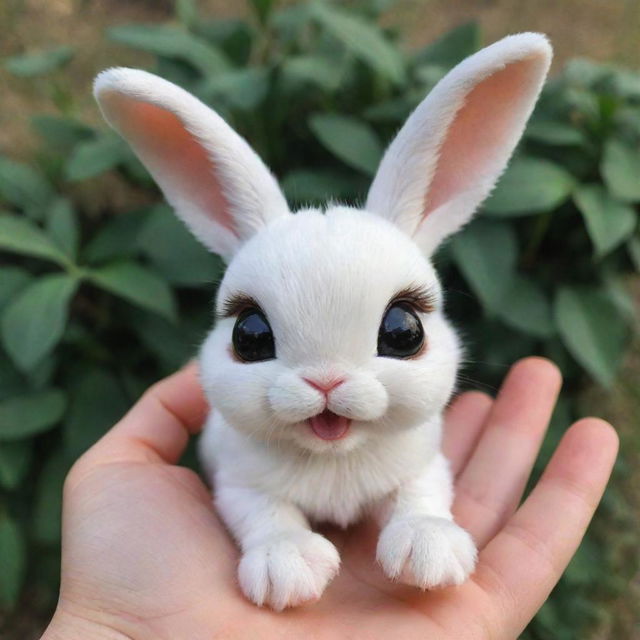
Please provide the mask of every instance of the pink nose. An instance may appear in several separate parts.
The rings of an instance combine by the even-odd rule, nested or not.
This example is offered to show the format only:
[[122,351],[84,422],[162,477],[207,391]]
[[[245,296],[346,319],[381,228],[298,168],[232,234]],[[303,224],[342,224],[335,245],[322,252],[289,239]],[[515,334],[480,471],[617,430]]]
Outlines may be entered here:
[[303,378],[309,385],[315,388],[321,392],[326,395],[332,390],[344,382],[344,378],[333,379],[326,381],[320,381],[314,380],[307,378]]

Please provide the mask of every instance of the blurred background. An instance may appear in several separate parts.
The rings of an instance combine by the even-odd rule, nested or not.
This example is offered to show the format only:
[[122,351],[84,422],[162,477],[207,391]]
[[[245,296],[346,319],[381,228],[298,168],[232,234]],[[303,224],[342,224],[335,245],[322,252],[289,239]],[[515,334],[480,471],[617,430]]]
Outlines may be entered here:
[[[523,637],[531,639],[640,638],[640,351],[638,335],[640,299],[640,2],[636,0],[460,0],[247,1],[234,3],[208,0],[2,0],[0,10],[0,638],[38,639],[55,605],[59,569],[60,493],[64,475],[72,462],[114,422],[152,381],[174,370],[194,354],[212,320],[211,300],[224,265],[199,246],[173,217],[146,172],[121,141],[105,128],[91,96],[91,78],[106,66],[125,65],[150,69],[189,89],[210,104],[249,140],[280,178],[292,206],[319,202],[330,196],[349,202],[361,202],[383,148],[411,110],[446,71],[475,50],[509,33],[534,29],[549,34],[556,51],[552,75],[512,164],[475,221],[440,252],[436,261],[447,287],[449,311],[467,341],[468,357],[459,386],[494,391],[510,363],[522,356],[541,353],[556,360],[567,380],[536,474],[573,417],[590,412],[608,418],[618,427],[623,444],[613,480],[584,543],[563,579]],[[184,464],[195,464],[191,450]]]

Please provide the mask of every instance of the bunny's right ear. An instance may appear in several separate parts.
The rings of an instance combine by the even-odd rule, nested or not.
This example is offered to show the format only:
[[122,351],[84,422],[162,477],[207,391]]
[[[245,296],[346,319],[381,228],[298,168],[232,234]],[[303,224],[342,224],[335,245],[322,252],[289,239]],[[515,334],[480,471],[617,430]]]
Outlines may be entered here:
[[276,217],[289,214],[287,203],[273,176],[245,140],[236,133],[219,115],[186,91],[163,79],[141,70],[115,68],[99,73],[94,85],[94,94],[105,118],[129,143],[160,186],[167,200],[191,230],[209,249],[229,259],[246,240],[260,228]]
[[551,61],[551,46],[542,34],[524,33],[507,37],[466,59],[443,78],[410,116],[385,153],[367,198],[366,209],[390,220],[413,237],[426,254],[431,254],[444,239],[469,221],[475,210],[487,196],[504,169],[522,133],[541,89]]

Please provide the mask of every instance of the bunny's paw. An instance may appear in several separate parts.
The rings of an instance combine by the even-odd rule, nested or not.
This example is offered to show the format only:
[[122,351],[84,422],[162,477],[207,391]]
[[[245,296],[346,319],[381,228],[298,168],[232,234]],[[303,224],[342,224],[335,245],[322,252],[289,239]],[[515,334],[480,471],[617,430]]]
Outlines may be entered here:
[[424,516],[393,519],[382,530],[377,547],[377,559],[388,577],[400,582],[425,589],[462,584],[475,568],[477,553],[472,537],[463,529],[453,522],[444,518]]
[[306,530],[277,536],[248,549],[241,558],[238,571],[240,586],[246,597],[259,606],[266,605],[278,611],[318,599],[330,581],[338,572],[340,561],[339,555],[334,545],[321,535]]

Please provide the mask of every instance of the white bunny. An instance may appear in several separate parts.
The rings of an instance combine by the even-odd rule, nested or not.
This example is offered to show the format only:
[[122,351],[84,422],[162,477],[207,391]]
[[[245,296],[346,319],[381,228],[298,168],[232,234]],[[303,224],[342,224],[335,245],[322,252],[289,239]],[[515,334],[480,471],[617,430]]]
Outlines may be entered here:
[[330,521],[344,527],[371,513],[381,522],[377,558],[388,577],[424,589],[462,583],[473,570],[477,552],[470,535],[452,521],[452,476],[440,449],[442,414],[454,387],[460,354],[459,340],[444,316],[442,290],[429,258],[445,238],[467,223],[503,171],[532,110],[550,64],[551,49],[544,35],[526,33],[507,37],[468,58],[447,75],[413,113],[385,153],[363,209],[331,205],[325,211],[305,209],[292,214],[273,176],[246,142],[213,111],[179,87],[143,71],[117,68],[99,74],[94,92],[107,121],[125,137],[153,175],[176,212],[204,244],[230,261],[215,302],[218,322],[203,345],[200,360],[202,384],[213,408],[199,445],[202,461],[215,489],[216,509],[242,549],[238,582],[249,600],[279,610],[318,598],[339,569],[339,553],[330,541],[312,530],[310,521]]

